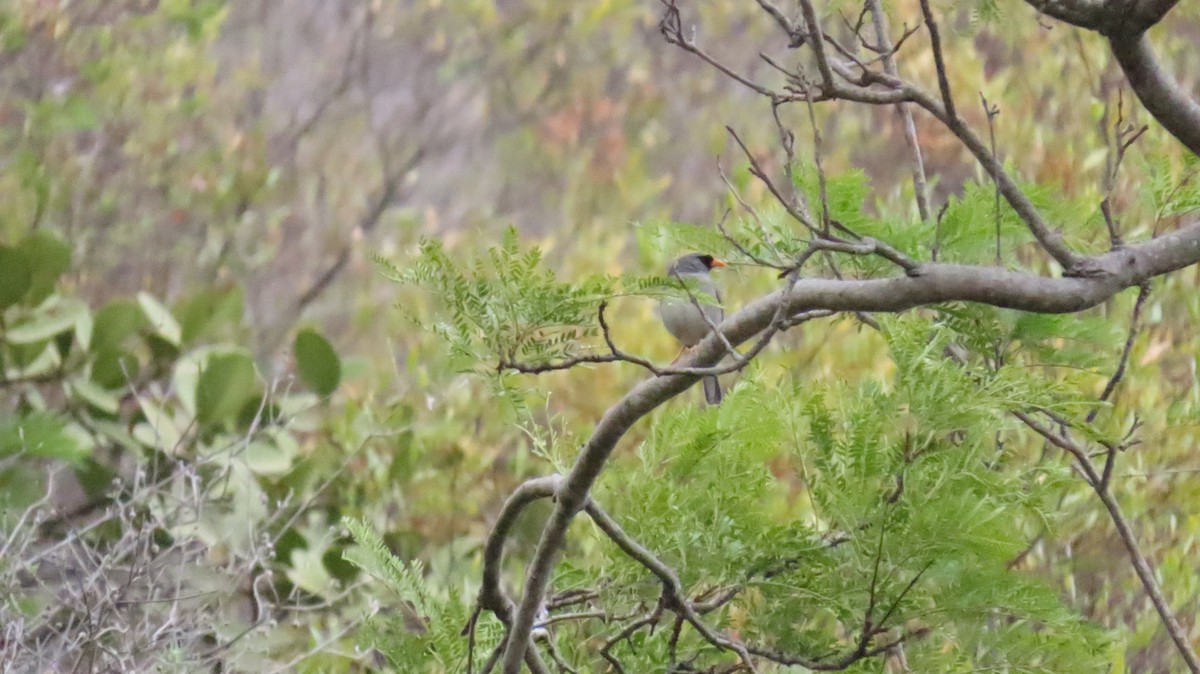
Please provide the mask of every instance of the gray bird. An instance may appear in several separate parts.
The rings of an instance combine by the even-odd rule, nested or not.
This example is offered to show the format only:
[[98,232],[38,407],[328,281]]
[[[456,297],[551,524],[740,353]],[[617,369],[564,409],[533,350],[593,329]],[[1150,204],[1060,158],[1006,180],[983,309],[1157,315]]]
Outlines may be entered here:
[[[719,305],[703,304],[707,300],[698,294],[696,298],[701,304],[707,321],[690,297],[664,299],[660,303],[660,315],[665,327],[684,347],[685,351],[693,347],[705,338],[711,330],[709,322],[715,325],[720,323],[724,316],[720,294],[709,272],[714,268],[727,266],[725,262],[706,254],[693,253],[675,260],[667,269],[667,276],[687,281],[693,292],[707,295]],[[718,378],[710,375],[702,378],[706,402],[713,405],[720,403],[723,396]]]

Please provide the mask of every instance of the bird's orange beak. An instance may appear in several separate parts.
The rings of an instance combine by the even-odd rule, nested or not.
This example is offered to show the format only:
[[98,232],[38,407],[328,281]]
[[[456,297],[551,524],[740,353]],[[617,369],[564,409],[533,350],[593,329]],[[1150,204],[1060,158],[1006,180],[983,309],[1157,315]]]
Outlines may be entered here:
[[726,267],[727,263],[719,259],[713,258],[711,265],[712,268],[721,267]]

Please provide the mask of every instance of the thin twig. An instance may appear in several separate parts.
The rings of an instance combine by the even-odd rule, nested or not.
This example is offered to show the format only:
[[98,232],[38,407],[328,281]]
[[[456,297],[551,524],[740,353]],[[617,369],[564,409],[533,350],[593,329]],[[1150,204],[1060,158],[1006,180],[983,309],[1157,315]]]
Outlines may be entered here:
[[1200,674],[1200,660],[1191,645],[1187,633],[1180,624],[1159,586],[1154,569],[1143,553],[1113,494],[1095,468],[1084,449],[1065,433],[1056,433],[1024,412],[1016,411],[1015,416],[1049,442],[1073,455],[1080,470],[1107,510],[1128,553],[1136,574],[1159,615],[1161,621],[1192,674]]
[[[1150,283],[1141,285],[1131,316],[1129,330],[1118,363],[1117,367],[1108,381],[1099,398],[1100,403],[1107,402],[1124,376],[1132,348],[1140,327],[1139,322],[1144,304],[1150,293]],[[1090,411],[1086,418],[1087,423],[1093,422],[1101,408],[1097,406]]]
[[822,224],[822,229],[824,236],[828,237],[830,233],[830,226],[831,220],[829,203],[827,191],[827,182],[822,159],[822,141],[814,105],[811,96],[806,96],[804,101],[807,109],[812,133],[813,151],[813,162],[817,173],[819,196],[821,202]]
[[777,95],[768,89],[739,74],[707,53],[697,45],[693,39],[684,35],[681,16],[677,6],[675,0],[660,0],[666,9],[659,25],[660,32],[668,43],[675,45],[695,55],[730,78],[740,83],[758,94],[773,98]]
[[808,214],[799,209],[797,204],[785,197],[766,173],[757,159],[732,127],[726,125],[726,130],[739,146],[750,164],[749,172],[755,177],[771,192],[774,197],[787,211],[789,215],[813,234],[820,235],[822,230],[814,224]]
[[611,652],[617,643],[630,637],[639,630],[658,621],[662,613],[662,605],[661,600],[654,610],[650,613],[630,623],[603,644],[599,651],[601,656],[610,663],[619,674],[625,674],[624,668]]
[[929,4],[929,0],[920,0],[921,9],[930,38],[941,96],[947,117],[952,118],[958,118],[951,92],[946,64],[941,43],[940,32],[938,25]]
[[618,348],[612,339],[604,313],[608,303],[602,301],[598,313],[603,335],[611,353],[604,354],[584,354],[557,361],[526,363],[501,358],[496,368],[500,371],[510,370],[528,374],[538,374],[569,369],[582,364],[624,362],[639,365],[659,377],[681,375],[693,377],[715,376],[742,370],[766,347],[777,333],[807,321],[830,316],[835,312],[820,310],[800,312],[789,316],[780,314],[745,353],[737,352],[721,330],[709,320],[715,332],[723,338],[723,344],[737,354],[733,363],[708,367],[673,366],[659,367],[648,360],[625,352]]
[[1129,150],[1143,135],[1149,129],[1148,124],[1137,128],[1125,124],[1124,117],[1123,89],[1118,88],[1117,118],[1113,125],[1114,134],[1113,147],[1115,158],[1109,159],[1110,166],[1104,177],[1105,196],[1101,202],[1100,207],[1109,235],[1112,248],[1118,248],[1124,245],[1116,218],[1112,211],[1113,194],[1116,188],[1120,167]]
[[823,94],[836,89],[836,83],[833,77],[833,72],[825,49],[822,30],[815,10],[810,0],[800,0],[801,11],[808,35],[815,37],[810,44],[815,57],[822,82]]
[[[998,181],[992,179],[995,185],[994,196],[995,253],[995,265],[1002,266],[1001,231],[1001,195]],[[993,157],[997,156],[996,147],[995,124],[995,118],[1000,112],[998,106],[991,105],[981,91],[979,94],[988,125],[991,153]]]
[[[922,151],[916,131],[915,123],[912,112],[906,103],[896,103],[895,109],[901,120],[905,139],[912,157],[912,177],[914,188],[914,194],[921,220],[928,221],[931,215],[927,182]],[[867,0],[863,8],[870,8],[880,56],[885,72],[892,77],[899,77],[899,71],[894,55],[907,38],[919,29],[919,25],[910,30],[906,29],[899,41],[893,46],[890,41],[886,14],[882,9],[880,0]],[[862,40],[863,45],[869,49],[873,47]]]

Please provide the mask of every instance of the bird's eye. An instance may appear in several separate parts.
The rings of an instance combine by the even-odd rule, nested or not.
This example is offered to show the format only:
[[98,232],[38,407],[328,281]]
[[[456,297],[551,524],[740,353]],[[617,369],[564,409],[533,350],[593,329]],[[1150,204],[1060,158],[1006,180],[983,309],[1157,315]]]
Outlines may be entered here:
[[709,255],[702,255],[698,257],[703,263],[706,267],[711,268],[714,260],[713,256]]

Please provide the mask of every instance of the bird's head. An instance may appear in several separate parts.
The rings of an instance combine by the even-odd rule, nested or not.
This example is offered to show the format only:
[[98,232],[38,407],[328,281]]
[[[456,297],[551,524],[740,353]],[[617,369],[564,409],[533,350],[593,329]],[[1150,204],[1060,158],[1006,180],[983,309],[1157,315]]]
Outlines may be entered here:
[[676,260],[668,270],[670,274],[701,274],[706,273],[715,268],[728,266],[725,262],[709,254],[693,253],[684,256]]

